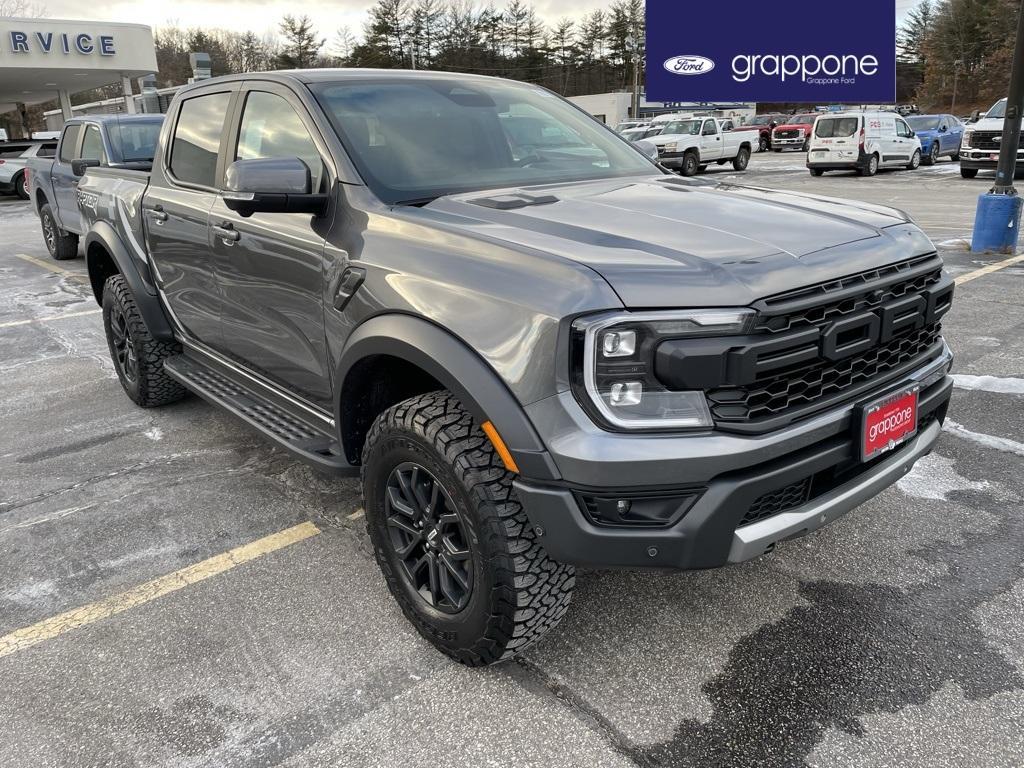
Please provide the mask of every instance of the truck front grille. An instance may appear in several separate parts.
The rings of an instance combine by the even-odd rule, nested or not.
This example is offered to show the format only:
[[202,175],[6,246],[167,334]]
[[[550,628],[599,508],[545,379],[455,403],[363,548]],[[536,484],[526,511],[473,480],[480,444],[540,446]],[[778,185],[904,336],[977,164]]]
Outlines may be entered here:
[[753,305],[759,313],[749,336],[693,342],[664,342],[665,347],[677,353],[657,369],[665,384],[675,389],[700,388],[704,390],[717,428],[729,431],[766,432],[821,411],[865,396],[890,380],[910,372],[941,354],[940,320],[951,304],[952,280],[942,274],[941,260],[933,254],[763,299]]
[[799,138],[801,135],[801,131],[794,129],[790,130],[786,130],[776,131],[774,135],[778,138],[786,139],[787,138]]
[[[1002,131],[974,131],[971,140],[971,148],[975,149],[999,152],[1001,145]],[[1024,149],[1024,132],[1022,132],[1018,142],[1018,149]]]

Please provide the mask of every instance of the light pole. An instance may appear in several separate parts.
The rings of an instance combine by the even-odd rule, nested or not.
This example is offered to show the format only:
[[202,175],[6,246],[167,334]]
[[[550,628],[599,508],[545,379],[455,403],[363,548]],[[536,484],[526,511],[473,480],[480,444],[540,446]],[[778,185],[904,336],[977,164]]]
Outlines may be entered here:
[[635,32],[626,38],[626,42],[632,52],[633,76],[631,105],[631,117],[634,121],[639,119],[639,66],[640,62],[639,47],[639,40]]
[[996,182],[989,192],[979,197],[972,241],[972,252],[985,251],[1014,252],[1019,241],[1019,229],[1021,220],[1022,202],[1013,184],[1024,104],[1024,2],[1018,12],[1017,34],[1012,62],[1008,98],[1000,146],[1000,153],[996,174]]

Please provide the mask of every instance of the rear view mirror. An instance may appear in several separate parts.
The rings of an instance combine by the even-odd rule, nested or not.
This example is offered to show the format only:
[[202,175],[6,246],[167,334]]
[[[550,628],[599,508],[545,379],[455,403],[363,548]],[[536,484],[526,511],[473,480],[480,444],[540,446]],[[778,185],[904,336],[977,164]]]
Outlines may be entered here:
[[651,160],[657,162],[658,158],[658,148],[655,143],[645,139],[641,139],[633,143],[635,147]]
[[227,207],[245,217],[257,212],[287,212],[321,214],[326,210],[328,195],[312,193],[311,173],[307,165],[299,158],[261,158],[235,161],[227,169],[225,187],[222,197]]
[[100,161],[95,159],[73,159],[70,164],[72,172],[75,177],[80,177],[84,176],[88,168],[100,166]]

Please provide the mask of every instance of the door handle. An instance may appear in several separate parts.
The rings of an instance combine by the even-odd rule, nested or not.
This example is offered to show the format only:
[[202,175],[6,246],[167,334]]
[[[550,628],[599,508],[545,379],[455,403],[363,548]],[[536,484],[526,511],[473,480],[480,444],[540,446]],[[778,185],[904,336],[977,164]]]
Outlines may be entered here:
[[151,217],[157,224],[161,224],[167,221],[168,215],[159,204],[151,209],[150,208],[149,213]]
[[240,234],[229,221],[222,224],[213,226],[212,229],[216,232],[217,236],[224,240],[228,244],[236,242],[240,239]]

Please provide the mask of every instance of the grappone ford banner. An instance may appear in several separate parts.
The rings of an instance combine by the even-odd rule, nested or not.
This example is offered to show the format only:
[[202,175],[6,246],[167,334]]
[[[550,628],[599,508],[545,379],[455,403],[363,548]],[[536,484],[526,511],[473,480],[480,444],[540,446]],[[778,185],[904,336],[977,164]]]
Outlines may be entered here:
[[760,0],[736,0],[728,6],[731,20],[723,32],[722,7],[714,3],[671,0],[646,0],[646,98],[657,101],[740,101],[844,103],[889,103],[895,101],[896,20],[894,0],[862,0],[857,11],[865,23],[847,24],[836,21],[829,6],[823,6],[821,15],[804,5],[794,14],[773,14]]

